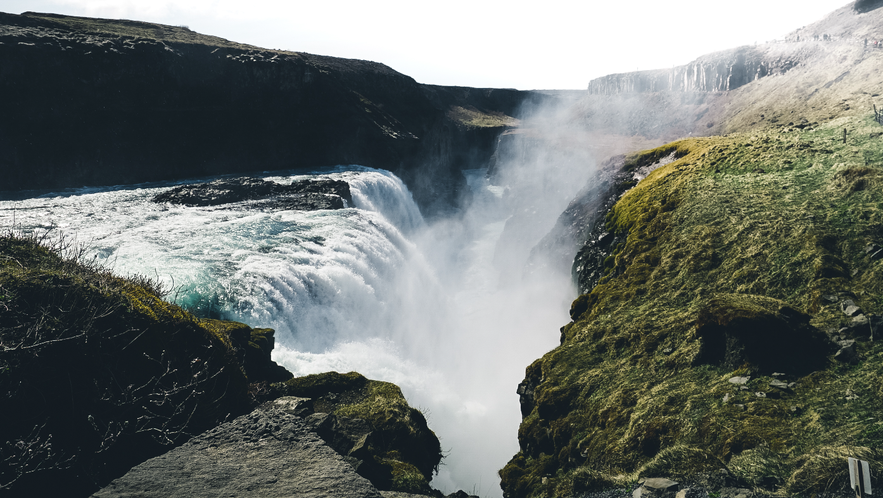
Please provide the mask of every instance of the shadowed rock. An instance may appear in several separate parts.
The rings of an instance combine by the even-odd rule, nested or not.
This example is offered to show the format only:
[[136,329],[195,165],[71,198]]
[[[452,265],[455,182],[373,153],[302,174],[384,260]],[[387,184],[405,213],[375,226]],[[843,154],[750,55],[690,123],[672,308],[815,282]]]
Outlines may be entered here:
[[776,299],[758,296],[729,294],[711,299],[700,312],[697,322],[697,333],[703,343],[696,363],[714,364],[730,369],[734,369],[747,362],[766,372],[779,371],[799,373],[807,373],[823,367],[832,347],[830,342],[823,332],[809,325],[809,316]]

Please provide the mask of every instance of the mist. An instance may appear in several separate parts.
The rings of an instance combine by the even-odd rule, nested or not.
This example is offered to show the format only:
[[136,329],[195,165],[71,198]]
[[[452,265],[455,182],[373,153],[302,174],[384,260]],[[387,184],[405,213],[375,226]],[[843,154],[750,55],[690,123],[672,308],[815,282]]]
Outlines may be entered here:
[[[297,375],[329,371],[357,371],[368,377],[398,384],[411,404],[423,410],[446,455],[432,485],[448,494],[459,489],[485,497],[501,497],[498,472],[518,450],[517,432],[521,417],[517,388],[528,365],[559,344],[559,328],[569,321],[569,305],[576,295],[568,266],[524,274],[532,248],[552,229],[559,215],[591,176],[597,161],[589,136],[580,127],[572,110],[578,94],[548,95],[525,104],[519,115],[521,126],[502,135],[489,169],[482,162],[463,172],[472,193],[470,202],[455,214],[440,219],[403,224],[394,262],[383,278],[389,283],[374,286],[378,308],[358,311],[363,332],[342,334],[339,324],[321,330],[314,320],[309,336],[337,338],[329,348],[318,347],[323,343],[299,338],[304,333],[282,334],[273,357]],[[303,316],[293,313],[291,320],[303,320]],[[337,301],[336,305],[359,305]]]

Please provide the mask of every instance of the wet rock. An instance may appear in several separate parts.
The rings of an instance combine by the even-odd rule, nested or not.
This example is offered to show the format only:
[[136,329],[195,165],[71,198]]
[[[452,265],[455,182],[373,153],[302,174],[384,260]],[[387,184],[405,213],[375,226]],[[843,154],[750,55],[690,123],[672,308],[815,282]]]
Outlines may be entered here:
[[213,206],[245,201],[261,200],[255,207],[263,208],[293,210],[340,209],[352,204],[352,198],[348,184],[343,181],[327,179],[297,181],[289,185],[282,184],[257,178],[242,177],[221,179],[205,183],[178,186],[154,196],[153,202],[192,206]]
[[633,498],[674,498],[676,493],[679,489],[679,483],[663,478],[648,478],[632,494]]

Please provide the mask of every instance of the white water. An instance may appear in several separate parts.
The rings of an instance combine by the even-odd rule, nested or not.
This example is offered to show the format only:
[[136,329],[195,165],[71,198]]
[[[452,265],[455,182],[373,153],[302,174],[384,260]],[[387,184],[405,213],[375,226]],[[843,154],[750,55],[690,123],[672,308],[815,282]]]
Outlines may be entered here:
[[[132,188],[78,190],[26,199],[0,201],[0,227],[27,231],[52,229],[84,244],[118,273],[152,275],[177,290],[170,298],[205,315],[219,316],[277,330],[277,347],[272,357],[297,375],[330,371],[358,371],[368,377],[398,383],[411,404],[424,410],[447,455],[433,485],[446,493],[461,489],[484,496],[501,496],[497,472],[517,450],[517,429],[521,414],[515,389],[527,365],[557,344],[557,329],[566,321],[571,292],[568,276],[555,276],[528,287],[497,287],[499,275],[491,260],[508,214],[499,199],[499,191],[487,185],[480,170],[466,172],[476,197],[473,208],[459,218],[426,225],[405,186],[389,172],[351,166],[323,174],[350,183],[355,207],[334,211],[261,211],[249,203],[197,208],[153,204],[149,199],[169,185],[148,185]],[[284,176],[266,178],[283,183],[303,177]]]

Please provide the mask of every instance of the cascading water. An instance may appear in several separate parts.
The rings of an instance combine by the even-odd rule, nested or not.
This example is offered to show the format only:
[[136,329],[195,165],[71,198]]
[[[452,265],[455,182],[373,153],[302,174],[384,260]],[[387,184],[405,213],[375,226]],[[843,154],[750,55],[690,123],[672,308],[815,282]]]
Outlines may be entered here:
[[[496,472],[518,450],[516,436],[520,415],[515,387],[523,376],[524,367],[558,342],[554,332],[564,322],[572,291],[567,276],[558,276],[525,289],[499,288],[492,258],[508,213],[500,203],[501,191],[487,185],[483,169],[465,172],[476,198],[471,209],[460,217],[427,226],[403,183],[389,172],[359,167],[343,167],[317,174],[349,182],[355,206],[336,211],[273,211],[248,202],[212,207],[184,207],[152,203],[151,198],[171,184],[104,189],[84,189],[0,202],[0,227],[28,231],[53,229],[86,245],[92,254],[120,274],[142,274],[158,278],[175,291],[169,297],[202,315],[236,320],[277,330],[276,360],[297,375],[330,371],[358,371],[367,377],[398,383],[411,404],[423,409],[448,454],[433,484],[448,493],[461,488],[485,496],[500,496]],[[305,177],[290,175],[266,178],[283,184]]]

